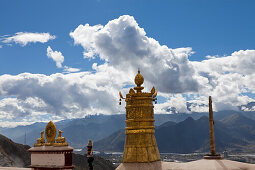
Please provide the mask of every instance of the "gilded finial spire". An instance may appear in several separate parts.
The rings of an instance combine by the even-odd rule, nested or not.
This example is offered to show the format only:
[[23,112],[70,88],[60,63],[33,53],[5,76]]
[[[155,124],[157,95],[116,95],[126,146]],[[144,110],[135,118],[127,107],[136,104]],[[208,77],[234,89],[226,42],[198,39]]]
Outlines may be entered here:
[[138,71],[137,75],[136,75],[134,80],[136,85],[138,86],[133,89],[137,90],[137,92],[141,92],[141,90],[145,87],[140,86],[143,84],[144,80],[144,78],[140,72],[140,69],[138,69]]

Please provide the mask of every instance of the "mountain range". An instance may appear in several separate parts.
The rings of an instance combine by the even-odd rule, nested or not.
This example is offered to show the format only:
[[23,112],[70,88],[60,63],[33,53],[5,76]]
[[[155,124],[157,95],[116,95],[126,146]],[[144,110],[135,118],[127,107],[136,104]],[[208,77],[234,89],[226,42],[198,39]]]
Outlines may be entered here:
[[[78,119],[66,120],[55,123],[57,128],[65,132],[63,135],[66,138],[70,145],[76,148],[81,148],[85,146],[90,138],[94,141],[97,141],[104,138],[117,131],[125,128],[125,117],[124,113],[119,115],[98,115],[88,116],[84,118]],[[0,129],[0,133],[10,138],[17,143],[21,143],[25,144],[25,140],[28,145],[32,146],[38,137],[40,137],[40,132],[43,131],[47,123],[38,122],[40,123],[35,123],[31,125],[23,126],[18,126],[14,128],[6,128]],[[173,121],[178,122],[186,119],[190,115],[186,114],[159,114],[155,116],[155,126],[159,125],[167,121]],[[196,119],[203,115],[201,113],[192,113],[191,115]]]
[[[209,120],[207,116],[203,116],[196,120],[191,117],[189,117],[183,121],[179,122],[175,122],[169,121],[157,127],[156,126],[155,135],[160,153],[181,153],[204,152],[209,152]],[[227,150],[233,152],[250,152],[254,153],[255,145],[255,120],[250,119],[246,117],[239,113],[235,113],[224,117],[215,115],[215,117],[222,118],[215,121],[215,131],[216,147],[216,151],[221,152]],[[98,141],[94,143],[95,150],[104,151],[109,151],[122,152],[124,148],[125,134],[125,130],[119,130],[106,138]]]
[[[118,115],[98,115],[88,116],[84,118],[67,120],[56,122],[57,129],[64,131],[63,135],[67,140],[69,144],[75,148],[82,148],[87,145],[88,140],[91,139],[95,142],[102,142],[102,140],[106,140],[106,138],[108,143],[110,139],[107,139],[110,136],[121,136],[120,131],[125,128],[125,114],[120,114]],[[6,128],[0,129],[0,133],[6,136],[14,141],[14,142],[26,144],[31,146],[35,143],[37,138],[40,137],[40,132],[43,131],[47,123],[33,123],[35,124],[24,126],[18,126],[14,128]],[[245,135],[244,130],[249,130],[245,128],[246,120],[249,125],[255,120],[255,112],[251,112],[237,111],[230,110],[228,111],[222,111],[214,113],[214,117],[215,121],[219,121],[219,124],[223,124],[224,128],[230,128],[235,129],[236,134],[239,130],[240,127]],[[195,122],[195,124],[203,122],[199,119],[204,116],[208,117],[208,113],[198,113],[194,112],[187,114],[183,113],[171,114],[155,114],[155,126],[159,129],[163,129],[163,126],[169,126],[169,128],[173,126],[181,126],[180,123],[184,121],[190,116]],[[239,126],[234,125],[231,128],[231,123],[228,119],[234,120],[236,114],[242,117],[242,122]],[[183,134],[188,133],[184,130]],[[110,147],[116,147],[114,144]],[[204,126],[208,126],[207,122]],[[116,140],[117,143],[121,141]],[[194,129],[195,127],[198,125],[194,125]],[[249,127],[253,129],[253,126]],[[248,137],[247,140],[251,140]],[[120,143],[116,145],[121,145]]]

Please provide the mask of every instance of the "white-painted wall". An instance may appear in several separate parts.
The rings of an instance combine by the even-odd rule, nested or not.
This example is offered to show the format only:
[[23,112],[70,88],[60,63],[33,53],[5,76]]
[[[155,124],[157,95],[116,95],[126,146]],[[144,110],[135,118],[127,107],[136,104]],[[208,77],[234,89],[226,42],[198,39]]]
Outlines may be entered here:
[[65,164],[65,160],[64,153],[58,154],[48,154],[32,153],[31,156],[31,164],[32,166],[37,165],[44,165],[51,166],[49,165],[60,166],[64,166]]

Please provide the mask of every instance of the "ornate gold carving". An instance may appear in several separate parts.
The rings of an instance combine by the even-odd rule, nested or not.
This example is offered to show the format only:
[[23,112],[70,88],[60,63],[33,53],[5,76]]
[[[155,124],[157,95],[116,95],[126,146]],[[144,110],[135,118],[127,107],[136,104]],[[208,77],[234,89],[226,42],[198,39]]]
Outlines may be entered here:
[[136,119],[132,120],[125,120],[125,122],[153,122],[156,120],[152,119]]
[[122,95],[121,91],[120,93],[119,91],[119,95],[121,99],[125,99]]
[[58,130],[59,134],[56,140],[56,143],[54,143],[54,146],[68,146],[68,143],[67,143],[65,138],[60,135],[64,132],[60,130]]
[[[150,93],[146,93],[142,92],[143,87],[142,86],[144,79],[142,75],[140,74],[140,70],[138,70],[138,73],[135,78],[135,82],[137,86],[133,88],[137,91],[136,92],[132,89],[130,89],[129,94],[126,95],[126,128],[125,132],[126,136],[124,149],[122,162],[130,163],[141,162],[152,162],[160,160],[160,157],[155,137],[154,135],[155,133],[154,121],[153,102],[157,94],[157,92],[154,87],[152,89]],[[124,96],[120,95],[121,99]]]
[[157,96],[157,92],[156,90],[152,97],[155,98]]
[[131,88],[129,91],[129,93],[130,95],[134,95],[135,93],[135,91]]
[[135,126],[133,127],[128,127],[124,128],[127,130],[134,129],[153,129],[156,127],[152,126],[140,126],[140,125],[136,127]]
[[153,88],[151,90],[151,94],[154,94],[155,92],[155,87],[153,85]]
[[153,129],[141,129],[137,130],[126,130],[125,134],[137,134],[141,133],[145,134],[146,133],[150,133],[154,134],[155,132],[155,130]]
[[45,129],[45,134],[47,141],[46,145],[53,145],[55,143],[56,131],[56,126],[51,120],[47,125]]
[[44,135],[44,131],[41,132],[41,137],[37,139],[37,143],[34,144],[34,148],[35,147],[43,146],[45,143]]

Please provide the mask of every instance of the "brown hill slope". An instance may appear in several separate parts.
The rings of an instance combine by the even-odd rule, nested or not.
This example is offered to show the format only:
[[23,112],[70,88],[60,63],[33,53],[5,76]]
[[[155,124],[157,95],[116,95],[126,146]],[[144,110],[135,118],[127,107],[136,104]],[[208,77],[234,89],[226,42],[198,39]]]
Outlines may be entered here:
[[[30,154],[28,150],[31,146],[19,144],[14,142],[8,138],[0,134],[0,166],[5,167],[28,167],[30,164]],[[94,165],[95,169],[98,170],[113,170],[115,169],[113,165],[110,161],[105,160],[101,157],[95,156]],[[76,168],[74,169],[78,170],[83,169],[87,169],[88,166],[86,157],[78,154],[73,154],[73,164]]]
[[[94,156],[94,169],[97,170],[114,170],[115,168],[111,162],[100,157],[96,156]],[[81,170],[88,169],[88,165],[86,156],[85,156],[78,154],[73,154],[73,163],[75,166],[75,170]]]
[[11,166],[20,167],[28,167],[30,164],[30,155],[28,151],[26,151],[30,148],[28,145],[24,145],[16,143],[6,137],[2,135],[0,135],[0,166],[13,167]]

